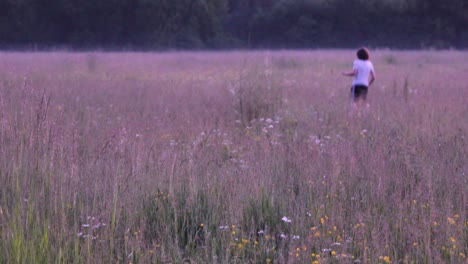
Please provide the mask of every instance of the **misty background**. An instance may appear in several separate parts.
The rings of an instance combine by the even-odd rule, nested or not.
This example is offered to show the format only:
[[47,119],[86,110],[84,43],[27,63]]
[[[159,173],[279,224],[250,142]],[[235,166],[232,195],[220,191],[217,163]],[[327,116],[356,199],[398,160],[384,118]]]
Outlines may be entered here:
[[181,49],[284,48],[352,48],[362,45],[373,47],[409,49],[430,48],[468,48],[468,5],[466,0],[262,0],[46,0],[0,0],[0,49],[48,49],[55,48],[78,49],[109,49],[154,50]]

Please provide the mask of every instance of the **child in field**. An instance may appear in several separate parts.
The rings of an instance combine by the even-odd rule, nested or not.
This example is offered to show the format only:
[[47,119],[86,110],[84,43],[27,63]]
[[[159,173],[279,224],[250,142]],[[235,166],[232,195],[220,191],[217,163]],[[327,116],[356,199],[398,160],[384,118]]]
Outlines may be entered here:
[[[357,58],[353,64],[353,70],[349,72],[343,72],[342,75],[354,77],[351,90],[352,95],[354,99],[354,104],[356,105],[360,102],[365,103],[368,91],[368,87],[374,82],[375,78],[375,71],[372,62],[369,60],[370,56],[369,51],[365,48],[361,48],[356,51]],[[369,107],[368,103],[366,107]]]

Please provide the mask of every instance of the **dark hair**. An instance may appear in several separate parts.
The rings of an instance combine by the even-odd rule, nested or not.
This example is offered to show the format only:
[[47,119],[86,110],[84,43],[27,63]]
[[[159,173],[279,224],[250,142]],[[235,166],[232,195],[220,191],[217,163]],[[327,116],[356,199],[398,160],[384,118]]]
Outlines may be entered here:
[[363,60],[369,60],[370,54],[369,56],[369,52],[366,47],[365,49],[364,47],[359,49],[358,50],[356,54],[358,59]]

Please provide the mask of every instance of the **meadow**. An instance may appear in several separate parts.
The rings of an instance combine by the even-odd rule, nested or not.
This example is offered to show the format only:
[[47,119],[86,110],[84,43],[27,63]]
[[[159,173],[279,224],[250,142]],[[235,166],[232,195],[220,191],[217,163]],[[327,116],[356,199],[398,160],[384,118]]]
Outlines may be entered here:
[[131,53],[73,53],[61,52],[39,53],[0,53],[0,263],[374,263],[468,263],[468,141],[468,53],[461,51],[414,51],[370,50],[378,79],[368,92],[369,109],[352,110],[349,94],[351,79],[339,74],[350,69],[355,56],[353,50],[318,50],[314,51],[266,51]]

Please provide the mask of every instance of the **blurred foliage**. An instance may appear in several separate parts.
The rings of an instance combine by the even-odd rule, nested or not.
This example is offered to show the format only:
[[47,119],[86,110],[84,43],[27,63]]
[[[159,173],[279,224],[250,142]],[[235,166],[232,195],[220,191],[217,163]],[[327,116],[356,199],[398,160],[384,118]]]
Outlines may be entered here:
[[68,0],[0,0],[0,48],[41,48],[50,47],[140,49],[165,49],[170,48],[185,49],[228,48],[236,47],[249,48],[302,48],[325,47],[354,47],[358,45],[404,48],[435,48],[466,47],[468,38],[466,27],[468,20],[468,8],[465,0],[441,1],[437,0],[256,0],[110,0],[90,1]]

